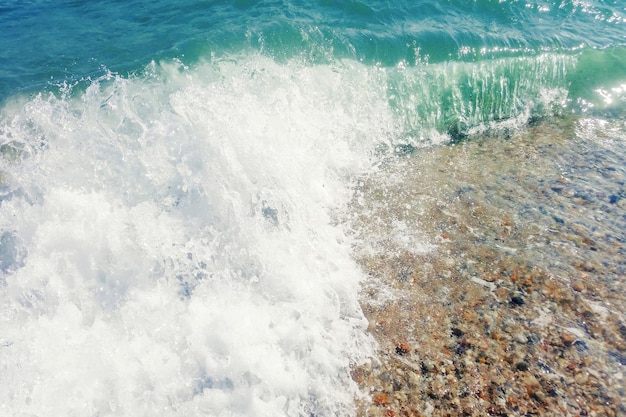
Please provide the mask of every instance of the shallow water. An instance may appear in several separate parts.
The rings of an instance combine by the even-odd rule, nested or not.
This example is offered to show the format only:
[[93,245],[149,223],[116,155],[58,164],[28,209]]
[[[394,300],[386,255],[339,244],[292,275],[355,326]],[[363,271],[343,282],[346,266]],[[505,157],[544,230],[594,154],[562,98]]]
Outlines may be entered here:
[[545,415],[583,414],[616,415],[625,412],[623,382],[626,266],[624,259],[626,205],[624,201],[626,125],[621,121],[570,117],[545,121],[506,137],[499,135],[478,137],[456,145],[422,149],[391,159],[377,174],[363,179],[353,201],[355,233],[359,236],[355,250],[363,266],[371,274],[360,301],[370,321],[370,329],[379,341],[382,364],[357,369],[355,379],[375,393],[367,415],[384,415],[389,412],[405,415],[495,414],[524,415],[529,412]]

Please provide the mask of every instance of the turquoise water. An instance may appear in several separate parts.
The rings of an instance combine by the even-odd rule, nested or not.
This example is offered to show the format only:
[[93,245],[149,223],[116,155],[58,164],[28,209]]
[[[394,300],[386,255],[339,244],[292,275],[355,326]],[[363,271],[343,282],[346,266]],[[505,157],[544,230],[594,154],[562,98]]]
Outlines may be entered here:
[[[594,1],[567,0],[559,1],[472,1],[368,2],[346,1],[286,2],[243,1],[190,1],[175,2],[61,1],[4,2],[0,9],[0,23],[4,31],[0,41],[0,100],[22,91],[33,93],[66,82],[72,83],[96,78],[109,71],[122,76],[141,73],[150,62],[178,60],[191,67],[200,61],[230,57],[257,52],[281,62],[299,58],[308,65],[330,63],[346,59],[387,67],[399,65],[419,66],[423,63],[482,62],[505,58],[513,59],[510,70],[502,74],[510,84],[525,78],[536,78],[549,85],[559,83],[572,89],[574,99],[594,100],[593,90],[600,88],[610,89],[623,82],[626,59],[626,9],[620,0]],[[518,70],[516,59],[533,59],[546,54],[560,57],[559,62],[574,57],[583,61],[559,74],[544,74],[552,68],[529,68],[525,61]],[[489,68],[481,68],[478,82],[488,83]],[[528,70],[539,70],[530,77]]]
[[621,1],[423,1],[419,2],[347,1],[289,2],[282,1],[4,1],[0,6],[0,386],[0,408],[10,415],[220,415],[351,415],[359,392],[349,374],[350,366],[370,359],[376,350],[357,298],[364,277],[350,253],[352,235],[342,228],[356,178],[375,170],[385,149],[446,144],[491,130],[520,129],[543,118],[568,112],[622,121],[626,112],[626,5]]

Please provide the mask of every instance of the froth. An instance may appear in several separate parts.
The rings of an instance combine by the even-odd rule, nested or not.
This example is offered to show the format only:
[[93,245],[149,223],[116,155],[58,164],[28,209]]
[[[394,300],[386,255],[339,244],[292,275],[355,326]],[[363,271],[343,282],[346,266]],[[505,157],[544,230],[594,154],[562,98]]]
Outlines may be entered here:
[[349,239],[336,223],[349,194],[349,179],[369,168],[368,152],[391,126],[379,71],[350,64],[328,67],[281,65],[256,56],[233,61],[213,61],[188,70],[177,63],[149,66],[141,76],[123,78],[111,75],[95,81],[82,92],[68,89],[59,97],[41,96],[1,113],[0,138],[16,152],[3,151],[0,225],[3,236],[2,266],[0,351],[2,363],[0,405],[10,413],[81,415],[187,415],[202,412],[212,415],[334,415],[350,411],[357,390],[349,375],[349,365],[365,360],[373,350],[356,297],[361,276],[350,255]]

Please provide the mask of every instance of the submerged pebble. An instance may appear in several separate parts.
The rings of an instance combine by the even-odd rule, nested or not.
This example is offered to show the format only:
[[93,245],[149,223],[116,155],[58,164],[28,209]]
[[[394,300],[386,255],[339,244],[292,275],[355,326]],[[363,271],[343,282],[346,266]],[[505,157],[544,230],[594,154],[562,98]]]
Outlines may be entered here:
[[523,298],[519,296],[515,296],[511,298],[511,304],[514,306],[521,306],[525,304],[525,302]]
[[[396,393],[383,403],[378,396],[370,405],[362,404],[361,415],[384,416],[390,408],[400,415],[470,415],[618,415],[625,411],[616,368],[625,364],[626,326],[618,313],[626,310],[626,262],[621,246],[626,212],[616,197],[608,197],[614,210],[606,211],[607,197],[590,189],[615,189],[615,183],[626,181],[624,154],[611,154],[616,166],[611,176],[591,176],[594,154],[581,155],[578,148],[598,145],[568,136],[576,123],[568,119],[539,124],[503,143],[497,138],[481,138],[448,147],[414,151],[419,160],[409,158],[381,173],[380,183],[370,183],[367,189],[385,188],[385,205],[377,205],[374,194],[365,196],[357,229],[361,234],[382,235],[395,233],[394,222],[403,221],[405,233],[414,241],[429,235],[437,246],[429,249],[409,248],[389,242],[374,255],[364,250],[359,259],[373,279],[365,286],[395,293],[395,298],[361,299],[370,321],[386,320],[384,330],[375,333],[381,345],[395,350],[397,360],[372,366],[373,385],[383,391]],[[405,348],[390,341],[410,339],[420,343],[412,361],[405,360]],[[396,280],[397,268],[410,271],[418,280]],[[407,204],[420,210],[413,213],[393,209]],[[607,159],[607,149],[599,149],[598,161]],[[386,178],[402,177],[389,186]],[[394,371],[398,367],[406,371],[401,377]]]

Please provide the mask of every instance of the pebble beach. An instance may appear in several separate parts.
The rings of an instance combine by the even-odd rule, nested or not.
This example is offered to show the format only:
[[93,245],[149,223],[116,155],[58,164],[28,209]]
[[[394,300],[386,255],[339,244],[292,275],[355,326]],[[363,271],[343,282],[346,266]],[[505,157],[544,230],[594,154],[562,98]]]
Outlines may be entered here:
[[626,386],[623,369],[626,359],[626,258],[623,253],[626,225],[626,160],[626,123],[618,120],[565,116],[538,121],[521,130],[484,133],[451,145],[397,152],[380,169],[377,174],[360,180],[351,205],[356,257],[369,278],[361,293],[361,304],[369,321],[369,331],[377,341],[379,361],[353,368],[352,377],[368,395],[359,400],[359,416],[616,416],[626,414]]

